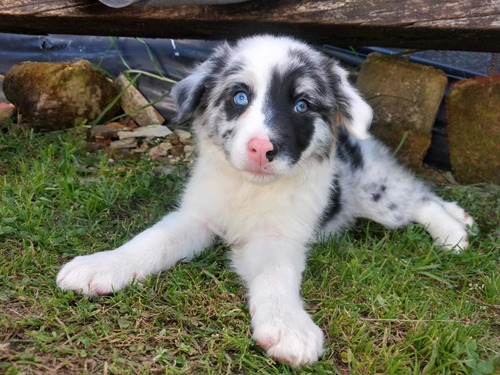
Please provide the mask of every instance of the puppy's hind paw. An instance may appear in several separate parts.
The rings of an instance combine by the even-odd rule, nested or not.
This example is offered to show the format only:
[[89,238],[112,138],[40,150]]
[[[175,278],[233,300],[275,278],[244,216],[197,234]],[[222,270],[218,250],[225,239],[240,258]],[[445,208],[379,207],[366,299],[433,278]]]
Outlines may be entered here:
[[462,224],[467,232],[472,235],[477,235],[477,226],[474,221],[471,215],[470,215],[462,208],[455,202],[442,202],[443,206],[447,213],[449,214]]

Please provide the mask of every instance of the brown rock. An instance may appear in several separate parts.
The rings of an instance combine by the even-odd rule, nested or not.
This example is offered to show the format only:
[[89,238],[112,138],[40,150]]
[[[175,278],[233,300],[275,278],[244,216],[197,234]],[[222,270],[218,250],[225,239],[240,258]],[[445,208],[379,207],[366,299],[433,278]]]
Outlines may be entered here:
[[174,146],[179,144],[180,142],[180,136],[179,138],[178,134],[174,133],[170,135],[169,139],[171,144],[174,145]]
[[147,152],[149,148],[147,143],[145,143],[143,142],[140,146],[132,150],[131,151],[131,152],[141,154]]
[[172,145],[169,141],[166,141],[161,143],[157,146],[166,151],[167,151],[171,150],[173,146]]
[[129,149],[136,148],[138,144],[137,139],[133,138],[129,138],[127,139],[126,139],[114,141],[110,143],[110,147],[116,149]]
[[138,109],[148,105],[149,101],[137,90],[123,74],[120,74],[115,81],[115,83],[120,91],[126,90],[120,98],[120,104],[123,109],[138,125],[143,126],[158,124],[163,124],[165,120],[157,110],[153,106],[149,106],[140,110]]
[[106,145],[102,143],[88,142],[85,145],[85,149],[90,152],[95,152],[106,147]]
[[166,156],[168,151],[164,149],[158,145],[150,149],[149,154],[152,160],[156,161],[161,159],[161,158]]
[[104,149],[106,150],[105,151],[108,156],[116,161],[119,160],[131,160],[136,161],[140,160],[140,155],[126,151],[115,149],[108,147]]
[[106,125],[96,125],[90,128],[90,140],[99,139],[118,139],[118,132],[123,131],[129,129],[127,127],[117,122],[113,122]]
[[180,129],[178,129],[173,132],[179,137],[179,141],[184,144],[186,144],[186,141],[190,139],[191,139],[192,136],[190,132]]
[[[16,64],[8,71],[3,82],[3,90],[7,99],[18,107],[21,114],[34,128],[53,130],[75,126],[86,120],[91,121],[97,118],[103,110],[118,95],[115,87],[100,70],[92,67],[91,63],[85,60],[74,63],[49,63],[27,62]],[[103,121],[117,115],[120,110],[119,105],[115,104],[104,117]]]
[[474,79],[458,82],[451,87],[447,100],[448,135],[450,147],[450,157],[454,176],[460,183],[471,183],[485,181],[500,184],[500,74],[493,77],[479,77]]
[[184,145],[183,145],[179,143],[178,144],[173,146],[170,150],[170,154],[175,157],[179,157],[184,155]]
[[398,58],[390,58],[377,54],[371,54],[363,65],[357,80],[358,88],[374,110],[374,120],[370,132],[394,149],[397,147],[407,132],[405,142],[398,155],[401,161],[414,167],[421,167],[423,158],[430,144],[432,127],[447,84],[446,74],[440,70],[427,66],[409,62]]
[[0,126],[9,122],[9,120],[12,120],[14,116],[16,111],[14,106],[6,103],[0,103]]

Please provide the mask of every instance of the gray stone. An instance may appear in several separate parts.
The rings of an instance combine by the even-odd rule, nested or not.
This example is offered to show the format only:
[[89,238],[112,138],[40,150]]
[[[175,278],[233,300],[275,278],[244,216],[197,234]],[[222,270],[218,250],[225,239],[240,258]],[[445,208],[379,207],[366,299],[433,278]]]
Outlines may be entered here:
[[118,132],[118,136],[120,139],[133,138],[161,137],[166,137],[172,133],[168,127],[161,125],[151,125],[147,126],[138,127],[132,131],[124,131]]

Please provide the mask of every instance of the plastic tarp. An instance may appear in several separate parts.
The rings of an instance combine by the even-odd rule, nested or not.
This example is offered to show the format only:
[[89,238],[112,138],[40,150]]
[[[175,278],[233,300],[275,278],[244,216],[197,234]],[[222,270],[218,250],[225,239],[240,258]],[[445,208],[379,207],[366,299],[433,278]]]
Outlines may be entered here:
[[[178,81],[186,75],[196,63],[205,60],[217,43],[212,41],[160,39],[116,38],[64,35],[35,36],[11,34],[0,34],[0,74],[4,75],[8,69],[17,63],[25,61],[38,61],[48,62],[71,61],[86,59],[115,76],[129,68],[136,69],[158,74],[158,70],[167,77]],[[163,81],[153,78],[142,76],[138,81],[138,89],[151,101],[165,93],[171,86]],[[167,100],[159,101],[155,106],[164,116],[169,117],[169,104]],[[0,102],[7,101],[0,89]]]

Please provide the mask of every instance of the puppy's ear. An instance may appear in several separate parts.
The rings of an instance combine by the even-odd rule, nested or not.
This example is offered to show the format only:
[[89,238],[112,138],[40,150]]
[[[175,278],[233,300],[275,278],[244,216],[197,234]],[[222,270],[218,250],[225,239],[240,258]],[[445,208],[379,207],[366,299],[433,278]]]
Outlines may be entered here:
[[331,67],[333,74],[333,87],[339,107],[339,120],[347,129],[352,135],[359,139],[365,139],[370,137],[368,130],[371,124],[373,113],[371,108],[361,96],[357,89],[350,84],[347,71],[338,65],[337,61],[332,61]]
[[199,106],[206,91],[214,84],[216,75],[220,72],[225,65],[230,48],[226,42],[217,47],[209,59],[196,67],[190,75],[180,81],[172,88],[171,93],[178,107],[178,112],[173,121],[181,121],[186,119],[192,115]]

